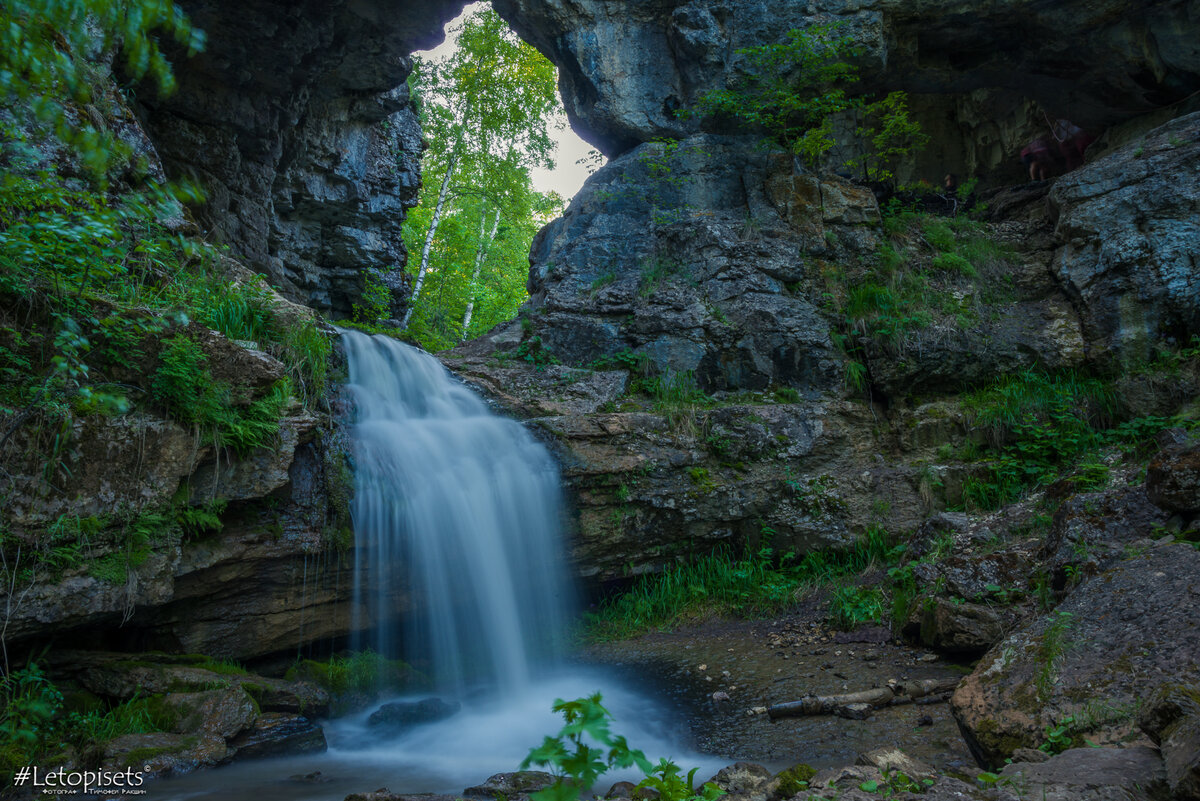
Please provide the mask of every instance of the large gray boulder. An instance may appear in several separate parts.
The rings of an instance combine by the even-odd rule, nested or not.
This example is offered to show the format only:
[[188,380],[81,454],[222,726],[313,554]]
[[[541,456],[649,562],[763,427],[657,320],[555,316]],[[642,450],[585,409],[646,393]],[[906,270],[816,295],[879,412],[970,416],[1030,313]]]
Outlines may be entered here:
[[1134,555],[1076,589],[1057,609],[995,645],[961,684],[951,700],[953,713],[971,750],[982,764],[999,767],[1018,747],[1037,747],[1047,740],[1047,731],[1067,723],[1066,735],[1082,746],[1084,738],[1101,744],[1118,742],[1138,733],[1135,718],[1144,698],[1163,682],[1200,683],[1200,668],[1194,659],[1200,648],[1200,552],[1187,545],[1169,544]]

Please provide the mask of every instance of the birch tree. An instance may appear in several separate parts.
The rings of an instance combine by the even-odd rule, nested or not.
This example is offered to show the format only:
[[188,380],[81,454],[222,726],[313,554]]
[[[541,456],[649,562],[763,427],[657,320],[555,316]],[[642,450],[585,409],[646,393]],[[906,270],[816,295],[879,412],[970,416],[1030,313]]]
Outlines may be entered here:
[[[421,208],[411,215],[405,238],[411,252],[422,253],[415,269],[413,290],[402,326],[407,330],[417,316],[426,322],[411,333],[428,346],[452,344],[465,337],[476,314],[477,296],[493,244],[504,231],[530,227],[534,208],[546,205],[541,201],[531,202],[530,170],[535,166],[551,166],[551,131],[558,105],[555,68],[537,51],[520,41],[494,11],[487,9],[472,13],[457,31],[458,49],[442,63],[419,60],[413,84],[422,110],[422,121],[430,147],[426,154]],[[469,215],[478,225],[469,247],[461,240],[469,235],[458,216]],[[450,306],[458,309],[454,324],[448,323]],[[453,218],[457,221],[449,235],[443,229]],[[436,321],[437,337],[430,336],[430,321]],[[465,265],[460,261],[465,250],[473,254]],[[437,285],[436,296],[430,296],[431,283]]]

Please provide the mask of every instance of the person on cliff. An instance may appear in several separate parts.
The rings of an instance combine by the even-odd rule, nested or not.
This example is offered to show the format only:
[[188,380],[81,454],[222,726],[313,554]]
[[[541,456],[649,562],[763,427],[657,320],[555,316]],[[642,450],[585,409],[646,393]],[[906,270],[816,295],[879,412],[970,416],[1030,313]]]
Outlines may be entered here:
[[1052,125],[1052,133],[1058,147],[1059,152],[1065,164],[1066,171],[1071,171],[1083,165],[1085,150],[1096,139],[1068,120],[1060,118]]
[[1057,149],[1049,136],[1041,136],[1030,142],[1020,153],[1022,163],[1028,170],[1030,181],[1037,181],[1046,180],[1057,172],[1054,154]]

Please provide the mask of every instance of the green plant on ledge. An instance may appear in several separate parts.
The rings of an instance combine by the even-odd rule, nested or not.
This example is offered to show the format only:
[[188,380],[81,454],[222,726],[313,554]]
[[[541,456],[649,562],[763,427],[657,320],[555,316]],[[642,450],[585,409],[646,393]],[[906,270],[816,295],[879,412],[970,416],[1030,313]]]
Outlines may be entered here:
[[859,79],[858,70],[849,60],[855,55],[853,37],[842,35],[840,23],[814,25],[789,31],[780,42],[735,51],[741,59],[738,76],[731,87],[703,93],[694,109],[678,112],[682,117],[701,116],[725,118],[762,133],[788,153],[800,158],[814,169],[838,143],[834,133],[835,118],[848,113],[854,120],[857,155],[841,159],[842,166],[860,170],[865,180],[892,181],[896,164],[926,144],[929,138],[908,114],[906,93],[897,90],[875,101],[850,96],[846,90]]

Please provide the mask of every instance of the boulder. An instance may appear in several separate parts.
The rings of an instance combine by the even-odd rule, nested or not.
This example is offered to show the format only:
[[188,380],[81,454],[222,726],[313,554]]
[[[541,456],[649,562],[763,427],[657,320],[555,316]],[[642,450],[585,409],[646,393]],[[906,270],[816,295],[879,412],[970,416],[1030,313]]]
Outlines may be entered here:
[[951,699],[952,711],[970,748],[982,765],[998,766],[1018,748],[1036,748],[1046,740],[1046,732],[1066,722],[1069,736],[1103,744],[1136,735],[1134,716],[1144,697],[1167,678],[1189,684],[1200,683],[1200,670],[1194,657],[1200,646],[1200,552],[1188,545],[1162,544],[1123,561],[1072,591],[1057,609],[1012,634],[994,646],[963,681]]
[[201,767],[210,767],[226,762],[232,753],[224,738],[214,735],[204,737],[174,733],[126,734],[103,744],[103,764],[107,767],[121,768],[128,767],[143,772],[146,778],[160,778],[187,773]]
[[172,731],[182,734],[197,734],[203,738],[217,737],[227,740],[249,728],[258,715],[252,698],[238,686],[223,689],[186,693],[169,693],[162,696],[158,703],[159,712],[173,721]]
[[1013,614],[1006,615],[1003,609],[986,605],[939,597],[935,597],[923,602],[915,614],[919,615],[919,642],[929,647],[953,653],[968,654],[982,654],[1003,638],[1006,628],[1006,617],[1011,621]]
[[858,765],[875,767],[885,774],[892,773],[901,773],[914,780],[919,781],[935,778],[937,772],[933,767],[919,760],[912,758],[899,749],[892,747],[882,747],[860,755],[856,761]]
[[[862,71],[861,91],[870,94],[905,88],[914,94],[915,113],[937,142],[914,176],[940,176],[948,169],[974,175],[1008,167],[1015,179],[1019,168],[1007,163],[1044,123],[1029,100],[1062,104],[1061,75],[1069,74],[1083,125],[1101,129],[1124,113],[1150,110],[1187,96],[1200,67],[1188,38],[1194,22],[1183,6],[1150,2],[1127,3],[1074,1],[1034,6],[1004,2],[984,7],[961,0],[922,4],[900,2],[761,5],[753,0],[714,3],[703,0],[664,4],[624,1],[499,0],[495,8],[559,67],[566,111],[580,134],[611,158],[655,137],[683,138],[703,125],[699,118],[674,114],[677,109],[691,107],[703,92],[729,87],[743,72],[739,49],[781,42],[788,30],[833,21],[854,41],[855,63]],[[1137,83],[1127,76],[1152,73],[1155,79]]]
[[1200,799],[1200,687],[1175,684],[1166,684],[1160,687],[1138,716],[1138,725],[1158,746],[1165,764],[1166,778],[1174,796],[1179,799]]
[[1053,801],[1158,801],[1166,797],[1166,785],[1162,760],[1152,748],[1142,746],[1126,748],[1081,748],[1071,749],[1041,763],[1021,762],[1006,766],[1000,773],[1002,779],[1009,779],[1021,790],[1022,796]]
[[501,801],[527,798],[530,794],[551,786],[556,780],[554,776],[544,771],[520,771],[492,775],[483,784],[467,788],[462,792],[466,796],[498,799]]
[[369,716],[368,725],[375,727],[385,727],[391,729],[402,729],[447,718],[462,710],[459,702],[448,702],[438,698],[428,698],[413,702],[391,702],[383,705]]
[[401,231],[407,209],[418,202],[422,141],[418,114],[405,82],[412,68],[411,51],[440,42],[444,24],[462,10],[461,0],[410,3],[400,15],[378,0],[347,6],[308,1],[288,7],[287,24],[281,24],[280,6],[272,2],[231,3],[226,0],[191,0],[184,7],[196,26],[207,33],[205,51],[191,58],[171,58],[178,89],[170,97],[139,96],[141,116],[170,175],[192,174],[206,187],[206,203],[194,212],[201,227],[293,299],[346,318],[360,299],[368,272],[373,272],[396,295],[391,316],[402,314],[404,249]]
[[779,781],[767,767],[754,763],[740,762],[721,769],[709,781],[725,791],[725,797],[733,801],[765,801],[772,796]]
[[1095,575],[1136,544],[1144,545],[1159,537],[1156,528],[1167,521],[1167,515],[1148,500],[1147,488],[1119,484],[1109,489],[1074,495],[1062,503],[1054,515],[1050,530],[1038,554],[1043,564],[1051,572],[1054,589],[1062,592],[1070,582]]
[[1188,514],[1200,513],[1200,445],[1185,447],[1181,445],[1167,450],[1151,461],[1147,469],[1146,482],[1146,492],[1150,502],[1167,511]]
[[251,726],[229,741],[229,746],[235,750],[234,756],[236,760],[324,752],[328,747],[322,728],[301,715],[282,712],[264,712],[256,718]]
[[307,681],[290,681],[256,676],[249,679],[239,679],[239,683],[255,700],[263,712],[291,713],[304,716],[320,718],[329,715],[330,693],[322,687]]

